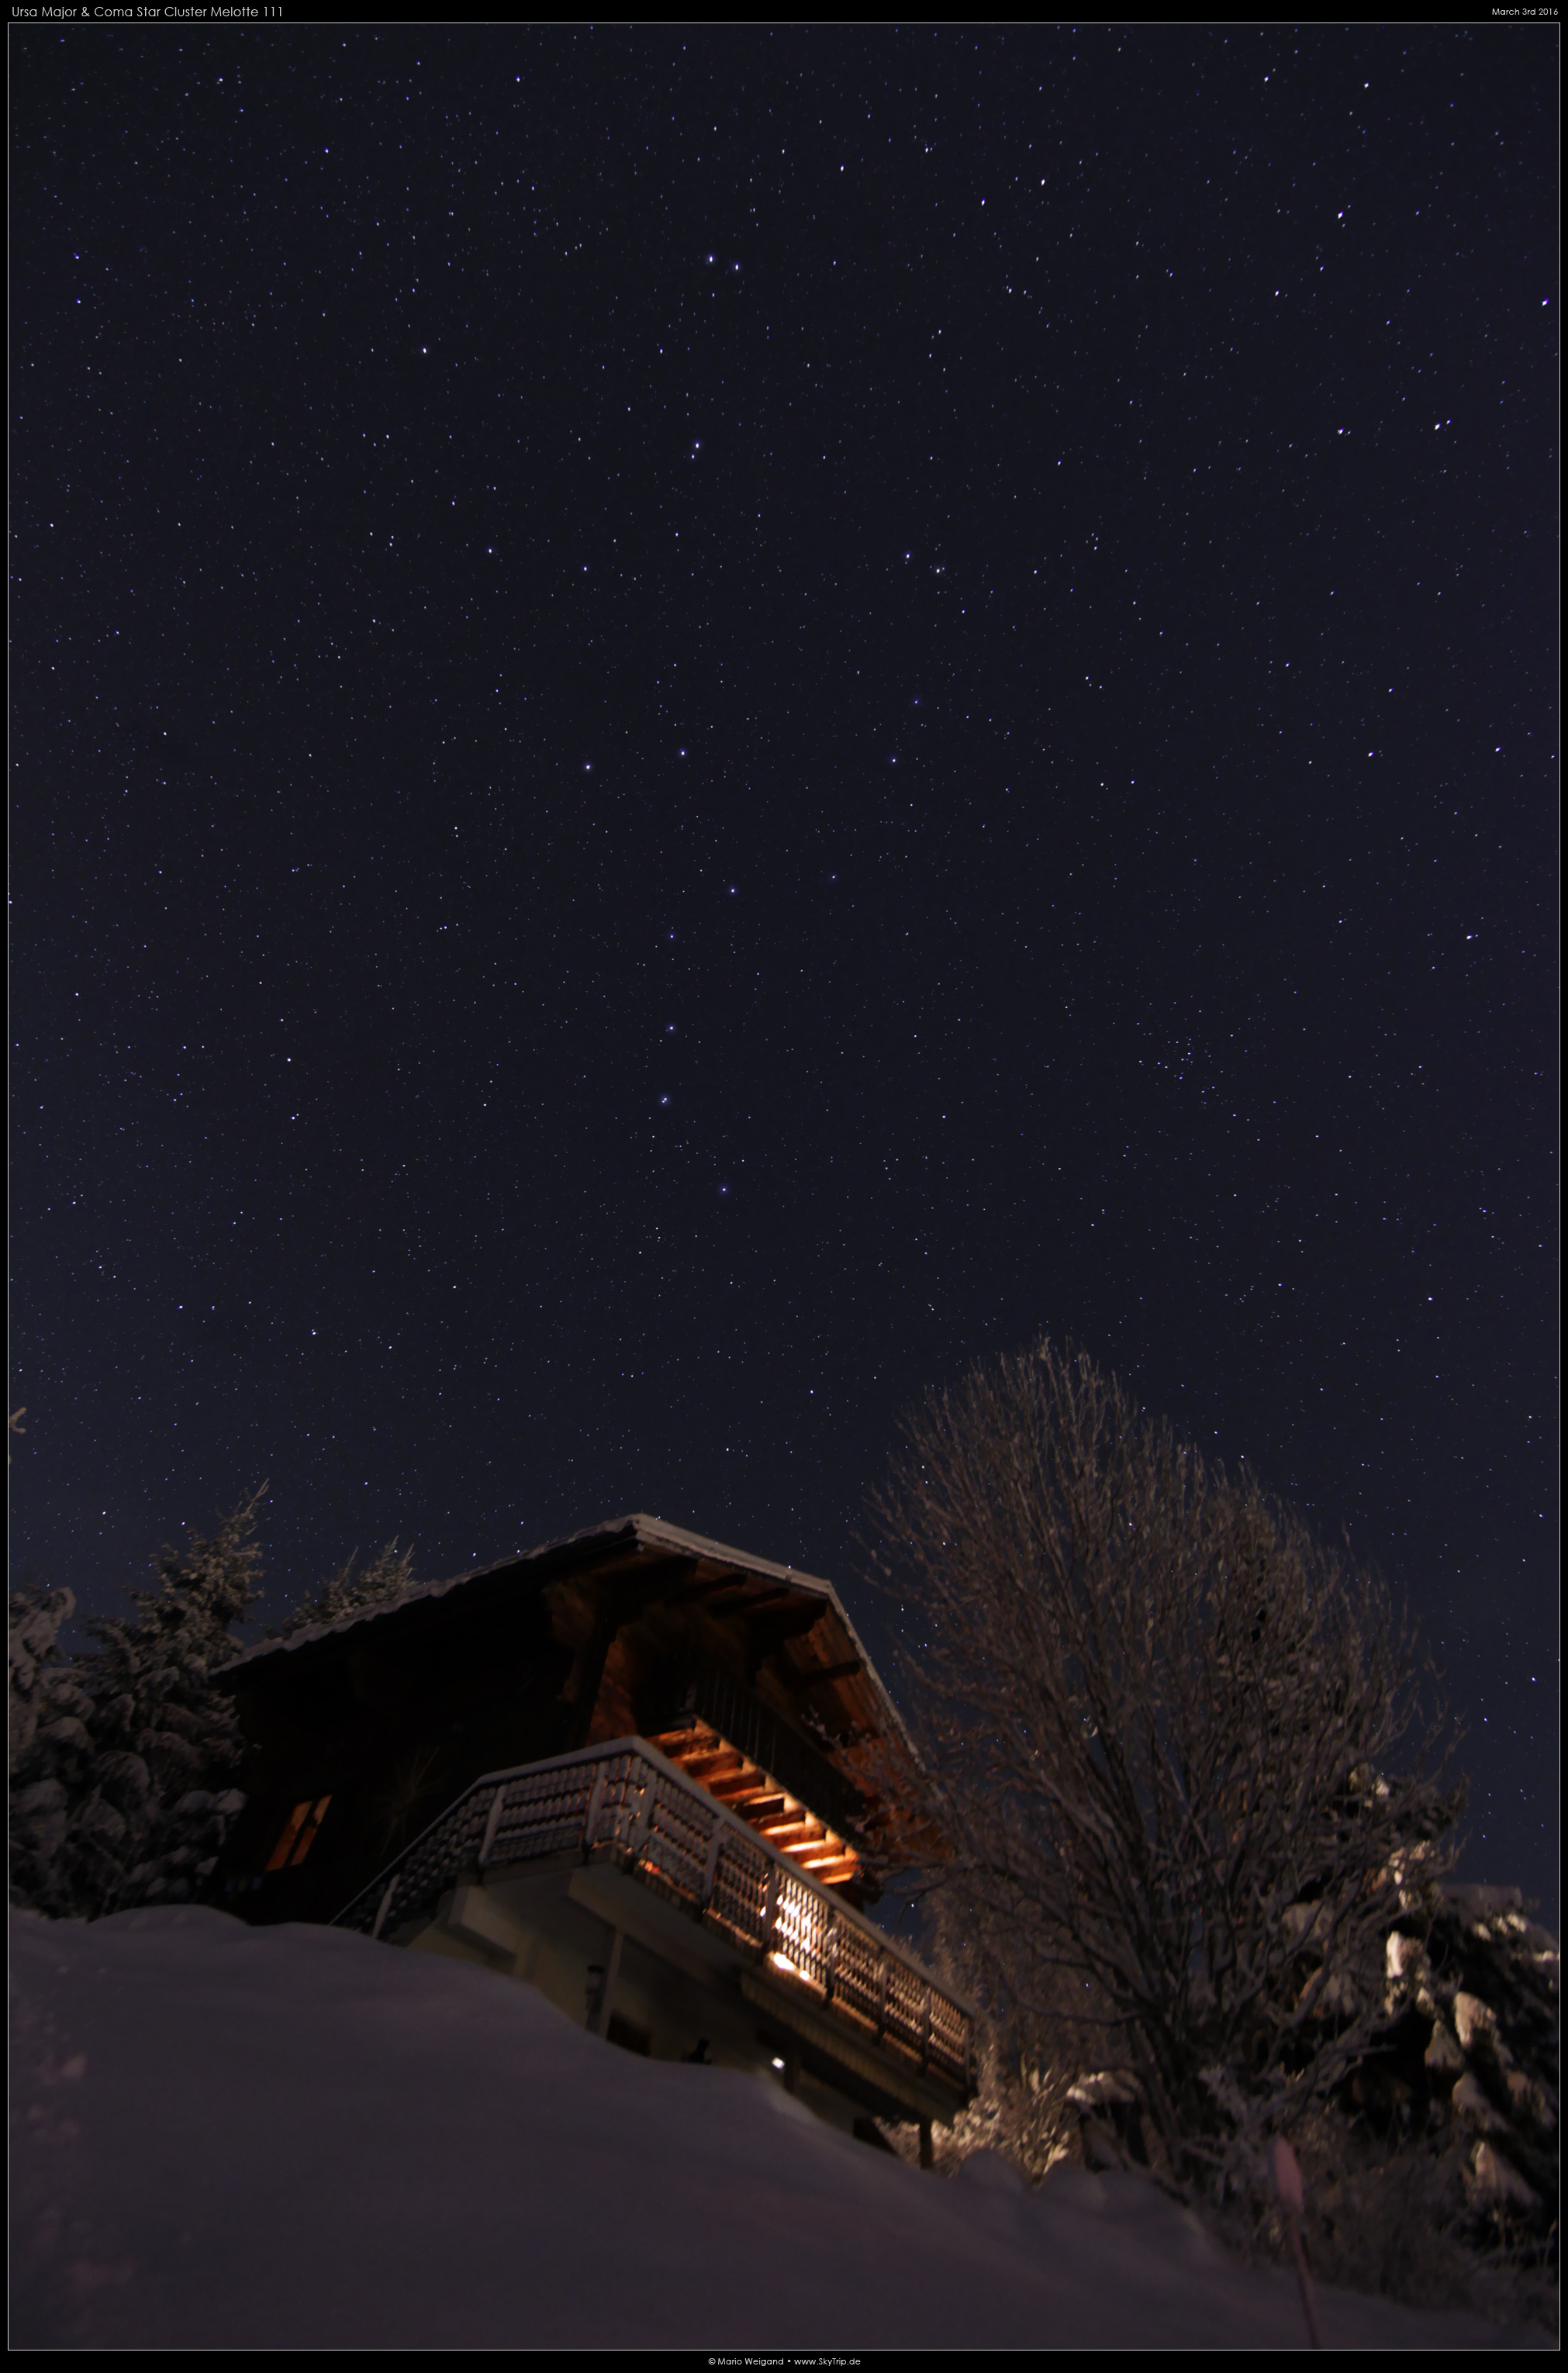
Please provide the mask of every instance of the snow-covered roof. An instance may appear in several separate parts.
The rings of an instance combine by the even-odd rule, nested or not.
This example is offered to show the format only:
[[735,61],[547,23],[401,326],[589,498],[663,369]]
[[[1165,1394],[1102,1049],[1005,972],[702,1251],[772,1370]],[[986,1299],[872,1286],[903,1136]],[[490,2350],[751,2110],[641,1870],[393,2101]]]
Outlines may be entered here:
[[819,1597],[837,1619],[869,1685],[910,1755],[915,1753],[904,1724],[834,1585],[825,1579],[708,1538],[643,1513],[634,1513],[509,1555],[441,1581],[418,1584],[395,1600],[353,1612],[332,1622],[303,1627],[282,1639],[264,1641],[245,1651],[223,1670],[230,1677],[272,1657],[296,1654],[316,1642],[397,1615],[420,1603],[440,1599],[485,1579],[517,1569],[577,1562],[569,1553],[615,1544],[692,1556],[733,1569],[738,1573],[779,1582],[805,1596]]

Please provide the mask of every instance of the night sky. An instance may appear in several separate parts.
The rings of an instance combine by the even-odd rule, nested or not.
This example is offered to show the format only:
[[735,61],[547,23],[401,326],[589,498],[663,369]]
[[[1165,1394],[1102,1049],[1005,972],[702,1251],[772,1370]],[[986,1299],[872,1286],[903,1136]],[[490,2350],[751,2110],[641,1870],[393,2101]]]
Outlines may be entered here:
[[107,1611],[158,1544],[270,1479],[268,1614],[395,1533],[431,1578],[637,1508],[837,1580],[877,1642],[852,1539],[903,1406],[980,1356],[1071,1336],[1215,1455],[1256,1469],[1411,1595],[1469,1727],[1471,1875],[1556,1900],[1556,39],[1550,31],[61,30],[12,29],[13,1233],[13,1566]]

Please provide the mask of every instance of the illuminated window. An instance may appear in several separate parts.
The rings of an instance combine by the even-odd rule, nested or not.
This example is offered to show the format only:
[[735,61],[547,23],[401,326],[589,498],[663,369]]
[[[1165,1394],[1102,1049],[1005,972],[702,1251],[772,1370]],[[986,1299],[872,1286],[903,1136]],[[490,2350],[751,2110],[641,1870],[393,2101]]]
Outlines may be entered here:
[[268,1873],[275,1872],[291,1864],[295,1866],[302,1864],[318,1831],[331,1800],[330,1795],[325,1795],[312,1806],[310,1800],[304,1800],[293,1808],[265,1868]]

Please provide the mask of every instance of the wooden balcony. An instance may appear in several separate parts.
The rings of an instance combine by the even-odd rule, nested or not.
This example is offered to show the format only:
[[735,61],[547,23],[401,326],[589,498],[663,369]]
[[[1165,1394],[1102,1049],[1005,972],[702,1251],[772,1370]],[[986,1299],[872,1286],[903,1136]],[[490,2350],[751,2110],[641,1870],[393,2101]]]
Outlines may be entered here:
[[949,2118],[973,2092],[975,2046],[972,2014],[917,1961],[801,1863],[787,1822],[776,1843],[750,1822],[642,1738],[624,1738],[480,1779],[339,1914],[333,1923],[377,1938],[409,1931],[459,1886],[497,1887],[532,1868],[609,1865],[639,1892],[696,1929],[733,1969],[737,1992],[895,2103],[894,2115]]

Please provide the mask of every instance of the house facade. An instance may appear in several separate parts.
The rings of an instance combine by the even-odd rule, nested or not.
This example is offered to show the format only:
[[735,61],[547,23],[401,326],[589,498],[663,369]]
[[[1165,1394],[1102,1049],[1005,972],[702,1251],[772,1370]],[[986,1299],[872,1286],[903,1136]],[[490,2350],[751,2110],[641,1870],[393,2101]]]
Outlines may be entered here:
[[831,2122],[872,2138],[874,2121],[950,2121],[973,2092],[974,2036],[970,2010],[868,1917],[877,1868],[911,1852],[916,1761],[899,1719],[831,1584],[635,1514],[247,1652],[223,1675],[256,1752],[220,1877],[224,1903],[252,1922],[333,1922],[408,1948],[464,1958],[540,1988],[576,2022],[636,2052],[768,2073]]

